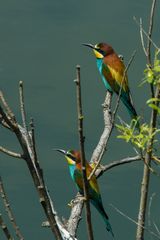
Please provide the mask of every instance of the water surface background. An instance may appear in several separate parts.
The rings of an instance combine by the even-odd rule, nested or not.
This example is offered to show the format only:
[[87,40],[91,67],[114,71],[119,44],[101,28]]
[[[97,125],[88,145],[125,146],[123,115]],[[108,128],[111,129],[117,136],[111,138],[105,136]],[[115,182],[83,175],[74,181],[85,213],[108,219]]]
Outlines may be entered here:
[[[67,205],[76,193],[76,189],[69,176],[67,164],[62,156],[52,150],[56,147],[67,149],[78,149],[76,100],[75,85],[73,81],[76,77],[75,68],[77,64],[81,64],[81,73],[84,117],[84,123],[86,155],[89,160],[103,130],[103,122],[102,105],[105,95],[105,90],[96,67],[95,59],[91,51],[80,44],[84,42],[98,43],[103,41],[110,43],[118,54],[123,54],[126,64],[136,48],[137,52],[136,58],[129,70],[129,83],[137,112],[147,120],[150,112],[145,110],[149,92],[146,86],[138,87],[143,78],[143,71],[146,61],[141,45],[138,27],[132,17],[143,18],[144,29],[147,29],[151,0],[132,1],[122,0],[116,1],[94,0],[90,1],[64,0],[6,0],[0,2],[0,87],[19,121],[21,122],[19,107],[18,82],[23,79],[25,92],[25,101],[28,123],[31,117],[34,117],[36,128],[36,139],[38,155],[44,171],[44,175],[58,214],[66,219],[71,211]],[[118,167],[109,171],[99,179],[102,196],[105,208],[108,214],[115,233],[116,239],[130,240],[135,239],[136,225],[117,213],[110,205],[111,203],[127,215],[136,220],[139,206],[139,198],[143,166],[141,162]],[[25,239],[53,239],[50,230],[41,228],[41,223],[45,218],[26,165],[23,161],[11,158],[1,154],[0,159],[0,173],[16,217],[17,222],[24,235]],[[131,146],[116,138],[117,133],[115,129],[111,138],[103,160],[104,164],[129,156],[134,156],[135,152]],[[152,175],[151,180],[150,196],[156,192],[151,208],[151,223],[155,222],[160,228],[159,209],[159,178]],[[92,213],[95,239],[104,238],[108,236],[101,218],[93,207]],[[17,140],[9,133],[0,127],[1,145],[15,151],[19,151]],[[160,33],[159,25],[160,19],[159,9],[160,4],[158,0],[153,38],[158,45]],[[84,218],[80,225],[78,233],[79,239],[87,239]],[[126,108],[121,104],[118,113],[126,122],[130,120]],[[1,201],[0,208],[6,222],[8,222]],[[5,239],[0,229],[0,240]],[[145,240],[151,239],[147,232]],[[114,109],[115,97],[112,104]]]

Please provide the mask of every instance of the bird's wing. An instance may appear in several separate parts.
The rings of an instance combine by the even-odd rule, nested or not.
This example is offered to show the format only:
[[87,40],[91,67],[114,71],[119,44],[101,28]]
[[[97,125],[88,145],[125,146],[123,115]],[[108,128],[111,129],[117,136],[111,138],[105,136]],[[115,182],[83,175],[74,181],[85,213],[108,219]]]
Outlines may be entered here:
[[125,67],[123,63],[118,57],[117,55],[112,55],[114,56],[108,56],[105,58],[104,58],[102,66],[102,73],[110,85],[113,91],[114,91],[118,94],[122,83],[122,91],[127,92],[129,92],[128,83],[128,79],[126,74],[124,77]]
[[[93,174],[89,182],[89,185],[92,189],[94,191],[98,194],[100,194],[98,183],[96,178],[95,174]],[[93,170],[93,169],[88,163],[87,166],[87,177],[89,177],[91,173]]]
[[[101,201],[101,198],[99,189],[96,177],[94,176],[96,175],[93,175],[89,182],[89,196],[91,199],[95,199],[95,198],[100,201]],[[81,193],[83,193],[83,188],[82,173],[81,169],[77,168],[76,168],[74,172],[74,179]],[[87,166],[87,176],[88,178],[93,169],[92,168],[88,163]]]
[[81,194],[83,191],[83,187],[82,174],[81,170],[76,168],[74,171],[74,180]]

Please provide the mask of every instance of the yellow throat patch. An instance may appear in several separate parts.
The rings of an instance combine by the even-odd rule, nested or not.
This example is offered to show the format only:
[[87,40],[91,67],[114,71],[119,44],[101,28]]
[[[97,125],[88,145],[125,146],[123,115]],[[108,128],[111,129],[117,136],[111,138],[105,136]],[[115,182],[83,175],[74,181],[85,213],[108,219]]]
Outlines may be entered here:
[[[96,58],[102,59],[104,57],[98,50],[94,49],[93,48],[94,55],[95,53]],[[95,48],[99,49],[98,43],[97,45],[96,43]]]
[[95,53],[96,58],[102,59],[104,56],[96,50],[94,49],[93,48],[94,55]]
[[74,161],[70,158],[66,156],[67,161],[69,165],[75,165],[75,161]]

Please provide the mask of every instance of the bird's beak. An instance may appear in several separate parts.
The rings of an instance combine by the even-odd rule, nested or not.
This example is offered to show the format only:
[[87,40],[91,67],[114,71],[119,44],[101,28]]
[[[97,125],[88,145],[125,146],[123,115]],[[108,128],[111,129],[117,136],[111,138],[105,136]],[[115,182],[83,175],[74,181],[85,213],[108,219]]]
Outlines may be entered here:
[[59,152],[63,154],[64,155],[66,155],[67,152],[65,150],[61,149],[52,149]]
[[90,48],[95,49],[95,46],[89,43],[84,43],[81,45],[86,46]]

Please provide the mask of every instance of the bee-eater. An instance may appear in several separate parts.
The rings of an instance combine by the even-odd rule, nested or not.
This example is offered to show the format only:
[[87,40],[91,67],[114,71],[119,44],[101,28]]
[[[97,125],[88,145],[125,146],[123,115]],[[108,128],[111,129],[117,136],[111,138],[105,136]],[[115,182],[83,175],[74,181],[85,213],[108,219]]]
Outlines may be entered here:
[[[69,170],[72,180],[75,182],[78,189],[81,194],[83,194],[83,180],[82,175],[81,156],[80,151],[72,150],[67,151],[60,149],[54,149],[62,153],[65,157],[67,161],[69,166]],[[106,229],[112,234],[113,238],[114,236],[111,225],[110,225],[108,216],[105,211],[103,206],[101,197],[98,184],[97,181],[96,177],[93,173],[93,175],[89,181],[89,197],[90,201],[95,207],[101,215],[103,217],[106,227]],[[86,162],[86,174],[88,178],[93,169],[89,164],[90,163]]]
[[121,94],[120,97],[122,101],[127,108],[132,119],[137,119],[137,114],[132,102],[129,88],[128,84],[128,80],[127,76],[125,72],[125,66],[122,60],[116,53],[113,48],[109,44],[105,43],[101,43],[94,45],[86,43],[82,45],[92,48],[94,53],[96,57],[96,61],[97,65],[99,71],[103,82],[107,90],[111,92],[114,92],[119,95],[121,90]]

